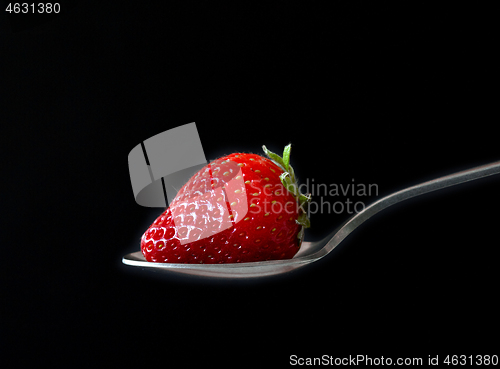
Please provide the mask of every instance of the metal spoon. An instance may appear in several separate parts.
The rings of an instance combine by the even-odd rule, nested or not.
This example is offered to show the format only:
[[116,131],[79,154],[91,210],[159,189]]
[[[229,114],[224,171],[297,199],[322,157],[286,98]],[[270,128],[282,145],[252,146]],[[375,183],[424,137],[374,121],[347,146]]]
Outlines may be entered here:
[[140,251],[125,255],[122,260],[124,264],[145,269],[152,269],[159,272],[173,272],[200,276],[232,279],[262,277],[286,273],[316,261],[330,253],[343,240],[362,223],[380,211],[392,205],[413,197],[458,184],[496,174],[500,174],[500,160],[493,163],[477,167],[429,181],[404,189],[387,196],[375,202],[343,223],[339,228],[320,241],[314,242],[303,242],[300,250],[292,259],[242,263],[214,264],[184,264],[147,262]]

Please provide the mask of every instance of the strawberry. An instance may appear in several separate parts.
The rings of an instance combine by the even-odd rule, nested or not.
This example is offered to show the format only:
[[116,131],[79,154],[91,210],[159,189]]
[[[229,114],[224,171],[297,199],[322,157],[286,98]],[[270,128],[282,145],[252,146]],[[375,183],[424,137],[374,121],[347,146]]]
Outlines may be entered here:
[[310,226],[306,210],[311,197],[299,193],[293,169],[289,164],[291,145],[287,145],[282,157],[269,151],[263,146],[267,158],[252,153],[235,153],[216,159],[203,168],[182,187],[170,205],[145,232],[141,239],[141,249],[147,261],[171,263],[234,263],[292,258],[298,251],[303,239],[304,229]]

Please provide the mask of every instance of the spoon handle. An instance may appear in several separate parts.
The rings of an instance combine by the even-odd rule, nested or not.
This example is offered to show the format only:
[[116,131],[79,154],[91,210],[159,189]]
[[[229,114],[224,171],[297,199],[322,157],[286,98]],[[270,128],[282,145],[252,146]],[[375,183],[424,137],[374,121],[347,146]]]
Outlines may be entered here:
[[390,206],[410,198],[437,190],[474,180],[497,174],[500,174],[500,160],[492,163],[472,168],[415,185],[386,196],[370,205],[360,212],[354,215],[338,228],[336,232],[324,248],[325,254],[329,252],[334,248],[346,237],[360,225],[374,215]]

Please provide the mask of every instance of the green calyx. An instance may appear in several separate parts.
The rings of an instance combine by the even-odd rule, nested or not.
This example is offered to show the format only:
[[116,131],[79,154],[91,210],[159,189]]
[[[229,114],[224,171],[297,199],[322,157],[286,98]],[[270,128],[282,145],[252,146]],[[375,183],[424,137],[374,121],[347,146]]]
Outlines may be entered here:
[[280,175],[280,179],[283,185],[295,198],[299,206],[299,218],[295,221],[303,227],[299,233],[298,237],[302,242],[304,234],[304,229],[310,227],[310,221],[307,215],[307,207],[311,200],[311,194],[304,195],[300,193],[299,189],[292,166],[290,165],[291,143],[284,148],[283,156],[282,157],[268,150],[266,146],[262,146],[263,150],[267,157],[277,164],[284,172]]

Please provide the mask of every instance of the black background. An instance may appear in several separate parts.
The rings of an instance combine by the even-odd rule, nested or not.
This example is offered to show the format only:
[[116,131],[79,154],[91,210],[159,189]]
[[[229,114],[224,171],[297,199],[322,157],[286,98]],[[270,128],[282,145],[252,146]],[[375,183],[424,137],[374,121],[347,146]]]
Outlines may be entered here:
[[[150,273],[121,265],[122,255],[139,249],[139,237],[161,210],[142,208],[134,202],[126,156],[135,145],[159,132],[195,121],[208,159],[238,151],[260,152],[263,144],[277,153],[289,142],[293,144],[292,162],[300,180],[314,179],[315,183],[377,183],[378,196],[349,199],[368,203],[402,188],[460,170],[498,160],[498,116],[493,97],[497,92],[495,43],[487,8],[372,2],[334,2],[328,6],[315,3],[224,4],[183,2],[84,2],[62,5],[62,13],[49,17],[0,14],[0,102],[2,170],[2,319],[2,360],[7,367],[51,360],[68,366],[88,367],[106,361],[107,365],[194,362],[204,365],[226,363],[236,365],[267,362],[286,367],[290,356],[355,355],[413,356],[498,353],[498,264],[498,175],[400,203],[367,221],[326,258],[302,270],[278,277],[231,282]],[[348,218],[350,214],[313,214],[307,239],[318,239]]]

